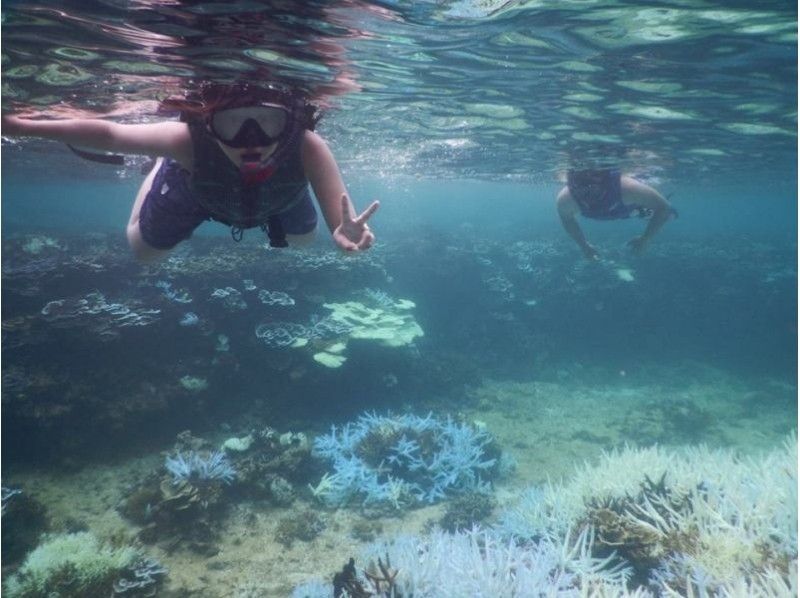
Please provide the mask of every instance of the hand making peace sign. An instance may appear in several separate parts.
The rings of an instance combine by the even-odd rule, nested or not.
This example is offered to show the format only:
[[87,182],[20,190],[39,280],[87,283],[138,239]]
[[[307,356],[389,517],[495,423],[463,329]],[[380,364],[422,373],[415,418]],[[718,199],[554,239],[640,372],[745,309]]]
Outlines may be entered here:
[[341,199],[342,215],[340,224],[333,232],[334,241],[341,249],[351,252],[365,250],[371,247],[375,238],[367,224],[368,220],[378,208],[380,204],[377,200],[371,204],[359,215],[353,218],[350,209],[350,202],[347,195],[343,193]]

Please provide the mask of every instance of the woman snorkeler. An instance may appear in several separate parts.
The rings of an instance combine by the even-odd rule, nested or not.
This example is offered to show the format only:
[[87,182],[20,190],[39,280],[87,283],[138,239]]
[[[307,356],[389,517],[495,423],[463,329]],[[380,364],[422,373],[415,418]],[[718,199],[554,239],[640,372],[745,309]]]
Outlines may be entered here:
[[154,167],[147,176],[135,198],[127,228],[127,238],[136,259],[147,262],[164,257],[206,220],[214,220],[230,226],[235,239],[240,240],[243,228],[261,227],[268,234],[272,247],[301,246],[312,240],[318,219],[309,190],[310,184],[335,244],[344,251],[355,252],[371,248],[375,238],[367,223],[380,204],[375,200],[359,215],[349,199],[337,162],[324,140],[314,130],[316,110],[300,90],[277,83],[239,83],[227,84],[203,84],[185,99],[164,101],[165,108],[181,111],[181,120],[146,124],[122,124],[96,119],[37,120],[11,115],[2,116],[2,135],[40,137],[89,148],[123,154],[158,156]]

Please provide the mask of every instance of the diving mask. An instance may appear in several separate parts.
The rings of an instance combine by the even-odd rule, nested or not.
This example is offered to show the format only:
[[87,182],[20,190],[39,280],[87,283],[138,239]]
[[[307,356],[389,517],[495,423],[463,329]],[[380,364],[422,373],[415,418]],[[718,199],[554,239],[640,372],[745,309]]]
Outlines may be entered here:
[[236,148],[255,147],[267,147],[278,141],[290,130],[291,113],[286,107],[276,104],[263,104],[261,105],[237,107],[224,109],[215,112],[208,118],[208,125],[211,132],[217,139],[226,145]]

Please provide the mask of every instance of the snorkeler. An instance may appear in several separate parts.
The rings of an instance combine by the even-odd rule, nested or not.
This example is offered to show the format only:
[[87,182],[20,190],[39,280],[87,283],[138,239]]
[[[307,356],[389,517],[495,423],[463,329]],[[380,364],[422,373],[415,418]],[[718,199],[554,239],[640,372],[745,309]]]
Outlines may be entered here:
[[158,156],[152,171],[148,174],[135,199],[127,229],[127,238],[137,260],[153,261],[163,257],[207,219],[230,225],[233,238],[240,240],[243,229],[260,227],[268,234],[272,247],[301,246],[311,241],[318,219],[309,191],[309,182],[336,245],[348,253],[369,249],[375,240],[367,222],[380,205],[375,200],[358,216],[347,194],[337,163],[325,141],[314,131],[315,109],[299,90],[276,83],[255,84],[238,83],[229,85],[203,84],[192,98],[164,103],[169,107],[181,110],[181,121],[146,124],[121,124],[95,119],[37,120],[3,115],[2,135],[39,137],[109,152]]
[[649,242],[671,216],[678,214],[666,199],[650,186],[630,177],[621,175],[619,171],[611,169],[596,169],[592,170],[569,170],[567,174],[567,184],[557,195],[557,210],[564,228],[580,247],[587,259],[594,260],[600,259],[598,253],[593,246],[588,243],[576,218],[578,213],[588,218],[602,220],[611,220],[628,218],[635,214],[642,218],[649,218],[645,231],[628,242],[628,246],[637,254],[641,254]]

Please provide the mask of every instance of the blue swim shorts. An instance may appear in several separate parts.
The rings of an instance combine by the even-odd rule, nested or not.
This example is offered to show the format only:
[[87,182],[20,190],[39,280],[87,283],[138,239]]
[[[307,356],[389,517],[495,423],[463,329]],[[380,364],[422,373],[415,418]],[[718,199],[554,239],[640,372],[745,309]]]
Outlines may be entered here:
[[[139,216],[139,226],[142,237],[147,244],[156,249],[171,249],[184,240],[190,238],[195,229],[204,221],[213,219],[210,213],[202,207],[192,194],[189,184],[189,173],[173,160],[164,158],[142,205]],[[312,232],[317,224],[317,215],[309,191],[306,190],[305,197],[293,205],[288,210],[277,215],[280,220],[284,233],[291,235],[302,235]]]

